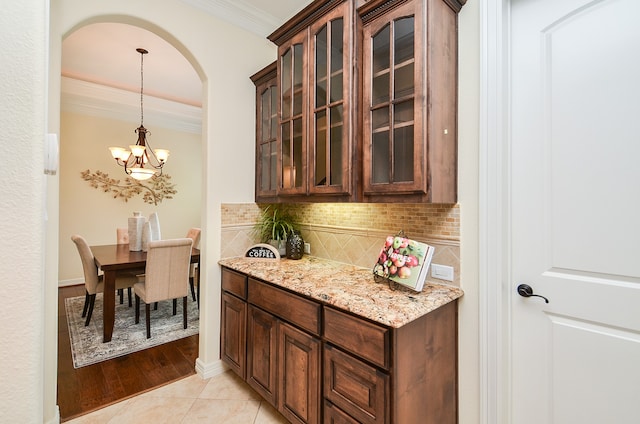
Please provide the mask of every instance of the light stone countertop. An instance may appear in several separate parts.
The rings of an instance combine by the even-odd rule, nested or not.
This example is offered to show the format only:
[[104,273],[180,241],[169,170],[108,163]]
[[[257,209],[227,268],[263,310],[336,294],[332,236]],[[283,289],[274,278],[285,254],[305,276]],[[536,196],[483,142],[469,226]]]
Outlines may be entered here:
[[422,291],[418,292],[399,286],[393,291],[387,283],[378,283],[374,281],[373,270],[306,255],[301,260],[281,259],[277,260],[240,257],[220,259],[220,265],[256,278],[290,290],[321,302],[372,320],[390,327],[398,328],[462,296],[464,292],[457,287],[427,281]]

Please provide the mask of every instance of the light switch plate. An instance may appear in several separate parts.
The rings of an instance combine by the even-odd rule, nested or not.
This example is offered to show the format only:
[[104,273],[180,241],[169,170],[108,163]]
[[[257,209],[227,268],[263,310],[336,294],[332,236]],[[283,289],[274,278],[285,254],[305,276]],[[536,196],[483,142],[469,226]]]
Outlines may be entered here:
[[441,265],[437,264],[431,264],[431,274],[433,278],[441,279],[448,281],[454,281],[454,268],[450,266]]
[[304,252],[305,254],[309,254],[311,253],[310,244],[310,243],[305,242],[304,245]]

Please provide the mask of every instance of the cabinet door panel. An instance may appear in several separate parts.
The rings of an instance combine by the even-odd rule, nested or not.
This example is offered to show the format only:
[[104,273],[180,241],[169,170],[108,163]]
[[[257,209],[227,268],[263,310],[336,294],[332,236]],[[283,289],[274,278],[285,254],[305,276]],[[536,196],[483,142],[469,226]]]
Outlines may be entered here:
[[306,132],[308,79],[307,74],[307,31],[302,31],[301,33],[293,37],[290,42],[279,48],[279,62],[278,66],[281,91],[279,106],[280,114],[280,129],[279,172],[278,195],[287,195],[306,194],[307,186],[306,176],[307,168],[307,136]]
[[409,2],[366,24],[363,29],[364,51],[363,65],[364,85],[363,100],[364,106],[363,187],[365,195],[370,194],[408,193],[427,194],[427,188],[425,155],[427,142],[423,122],[427,115],[424,91],[425,87],[424,60],[421,23],[422,1]]
[[251,305],[250,304],[248,315],[248,325],[247,338],[248,342],[247,363],[247,374],[246,379],[249,385],[252,387],[272,405],[276,406],[277,384],[276,372],[277,346],[277,319],[273,316]]
[[342,352],[325,343],[324,354],[324,383],[323,387],[324,397],[342,409],[362,423],[370,424],[387,422],[389,417],[387,402],[389,391],[389,376],[366,364],[352,356]]
[[277,180],[276,176],[277,164],[277,133],[279,127],[277,109],[278,89],[277,80],[276,61],[251,77],[256,87],[256,167],[255,190],[256,202],[269,201],[276,197]]
[[246,353],[246,325],[247,303],[227,293],[223,292],[222,296],[221,325],[221,359],[238,375],[244,379],[246,371],[245,363]]
[[320,348],[321,344],[319,340],[281,321],[279,325],[278,362],[278,373],[280,380],[278,394],[278,409],[290,422],[311,424],[320,423]]
[[310,28],[310,58],[312,62],[310,80],[311,107],[309,112],[310,124],[314,127],[310,132],[310,144],[309,190],[310,194],[342,195],[351,193],[350,160],[351,149],[349,134],[352,106],[351,98],[355,97],[352,85],[352,74],[353,46],[351,34],[352,28],[350,21],[353,11],[348,1],[338,6]]

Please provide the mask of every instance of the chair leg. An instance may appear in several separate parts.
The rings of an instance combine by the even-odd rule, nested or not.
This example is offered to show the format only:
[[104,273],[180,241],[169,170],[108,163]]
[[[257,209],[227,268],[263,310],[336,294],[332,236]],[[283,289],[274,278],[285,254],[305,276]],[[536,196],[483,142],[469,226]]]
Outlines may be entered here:
[[154,310],[157,310],[158,308],[158,302],[154,302]]
[[136,293],[135,298],[135,324],[137,324],[139,323],[140,313],[140,309],[139,311],[140,305],[140,299],[138,295]]
[[151,336],[150,327],[150,305],[145,303],[146,324],[146,336],[148,340]]
[[192,277],[189,278],[190,289],[193,301],[196,301],[196,297],[194,283],[194,278]]
[[187,327],[187,298],[185,295],[183,298],[183,326],[185,330]]
[[128,306],[131,307],[132,307],[132,288],[130,287],[128,287]]
[[88,292],[86,292],[85,295],[85,300],[83,308],[82,317],[83,318],[85,318],[87,313],[88,308],[90,301],[90,296]]
[[177,313],[177,299],[173,299],[173,315],[175,316]]
[[85,323],[85,327],[89,325],[94,307],[95,302],[96,294],[92,294],[94,295],[89,295],[89,301],[90,301],[86,319]]
[[123,289],[118,289],[119,298],[120,302],[120,304],[123,304]]

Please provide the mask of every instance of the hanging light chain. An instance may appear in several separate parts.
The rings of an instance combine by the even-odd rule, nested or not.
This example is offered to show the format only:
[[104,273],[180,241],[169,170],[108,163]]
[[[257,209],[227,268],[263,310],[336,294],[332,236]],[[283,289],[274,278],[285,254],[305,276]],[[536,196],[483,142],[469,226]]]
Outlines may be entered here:
[[144,63],[144,55],[148,53],[148,51],[142,48],[138,48],[137,50],[141,55],[140,77],[141,83],[140,94],[141,116],[141,126],[143,126],[144,115],[143,102],[143,98],[144,76],[144,71],[143,67]]

